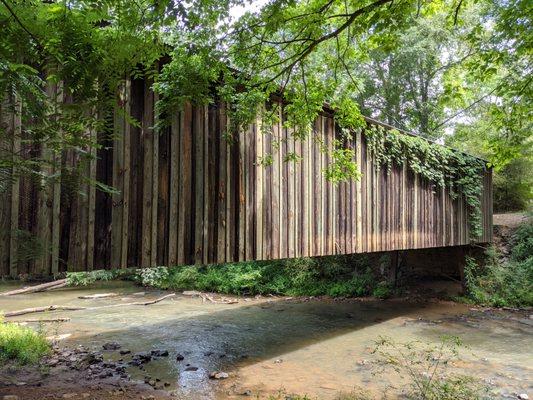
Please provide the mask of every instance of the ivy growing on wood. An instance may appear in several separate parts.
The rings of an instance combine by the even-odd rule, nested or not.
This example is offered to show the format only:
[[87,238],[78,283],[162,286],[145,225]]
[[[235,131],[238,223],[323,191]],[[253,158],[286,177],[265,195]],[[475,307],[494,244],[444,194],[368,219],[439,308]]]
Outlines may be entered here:
[[469,233],[472,240],[478,238],[481,234],[481,212],[482,174],[485,169],[485,163],[477,158],[430,142],[423,138],[400,133],[396,130],[374,125],[370,125],[364,130],[369,148],[375,160],[379,166],[384,166],[389,173],[394,163],[401,166],[405,163],[409,169],[423,178],[433,183],[440,188],[448,187],[452,198],[464,197],[468,210]]

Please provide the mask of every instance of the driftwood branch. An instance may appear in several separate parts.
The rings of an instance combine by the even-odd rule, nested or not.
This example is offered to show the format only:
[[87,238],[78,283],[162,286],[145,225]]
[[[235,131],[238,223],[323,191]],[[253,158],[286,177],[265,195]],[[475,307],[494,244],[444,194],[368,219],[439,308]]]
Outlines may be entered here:
[[10,317],[28,314],[33,313],[38,313],[43,312],[60,310],[67,311],[72,311],[86,309],[86,307],[67,306],[51,305],[49,306],[37,307],[18,310],[4,313],[4,317]]
[[63,322],[67,322],[71,320],[71,318],[65,317],[58,317],[60,318],[42,319],[30,319],[13,321],[10,323],[52,323]]
[[114,307],[124,306],[135,305],[145,306],[155,304],[164,300],[171,297],[175,296],[175,293],[171,293],[156,299],[144,302],[138,302],[124,303],[114,304],[96,307],[92,307],[90,308],[91,310],[96,309]]
[[14,295],[32,293],[55,289],[66,286],[68,280],[64,279],[60,279],[62,280],[58,280],[37,285],[14,290],[8,292],[0,293],[0,296],[10,296]]
[[98,299],[105,298],[116,297],[120,295],[116,293],[104,293],[102,294],[86,295],[77,297],[80,299]]
[[182,292],[183,295],[193,297],[201,297],[203,302],[208,301],[217,304],[234,304],[239,302],[236,300],[228,299],[223,297],[221,300],[217,300],[213,298],[210,294],[200,292],[195,290],[190,290],[192,291],[186,291]]
[[234,304],[239,302],[236,300],[229,299],[225,298],[220,299],[222,300],[217,300],[208,294],[204,293],[202,293],[199,295],[204,301],[207,300],[216,304]]

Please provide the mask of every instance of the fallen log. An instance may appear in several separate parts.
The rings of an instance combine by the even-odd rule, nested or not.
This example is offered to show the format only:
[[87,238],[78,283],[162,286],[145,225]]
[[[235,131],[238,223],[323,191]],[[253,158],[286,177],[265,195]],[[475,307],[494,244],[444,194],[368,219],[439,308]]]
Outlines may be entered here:
[[66,286],[68,280],[64,279],[60,279],[62,280],[58,280],[37,285],[14,290],[2,293],[0,293],[0,296],[9,296],[21,294],[32,293],[53,289]]
[[95,310],[105,308],[125,306],[136,305],[146,306],[158,303],[170,297],[175,296],[175,293],[171,293],[156,299],[144,302],[123,303],[100,306],[92,307],[70,306],[65,306],[53,305],[41,307],[29,308],[4,313],[4,317],[10,317],[28,314],[33,313],[37,313],[41,312],[61,310],[65,311],[88,310]]
[[63,317],[59,317],[61,318],[43,319],[32,319],[20,320],[9,322],[12,323],[50,323],[63,322],[67,322],[71,320],[71,318]]
[[175,296],[175,293],[171,293],[171,294],[166,295],[154,300],[150,301],[143,302],[139,302],[131,303],[131,305],[142,305],[144,306],[154,304],[166,299],[167,298]]
[[104,308],[117,307],[123,306],[138,305],[145,306],[155,304],[160,302],[170,297],[176,296],[175,295],[175,293],[171,293],[156,299],[144,302],[137,302],[123,303],[107,305],[94,307],[91,307],[88,309],[92,310]]
[[68,306],[51,305],[49,306],[37,307],[18,310],[4,313],[4,317],[10,317],[28,314],[33,313],[37,313],[49,311],[54,311],[58,310],[69,311],[81,310],[86,309],[86,307]]

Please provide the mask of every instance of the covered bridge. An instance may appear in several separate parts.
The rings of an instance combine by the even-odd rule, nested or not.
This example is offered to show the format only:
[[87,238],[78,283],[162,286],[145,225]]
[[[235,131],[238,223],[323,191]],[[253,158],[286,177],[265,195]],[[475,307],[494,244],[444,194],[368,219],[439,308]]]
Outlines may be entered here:
[[[124,92],[124,108],[140,122],[140,126],[129,125],[123,113],[115,112],[113,135],[89,131],[102,147],[85,149],[96,156],[86,165],[86,177],[114,186],[119,191],[113,194],[104,193],[86,182],[74,190],[64,177],[40,191],[29,177],[15,178],[0,195],[0,275],[47,275],[65,271],[77,271],[109,268],[229,262],[458,246],[471,244],[467,206],[463,197],[452,198],[448,189],[438,187],[417,175],[405,165],[394,165],[390,171],[378,167],[368,147],[365,132],[357,132],[349,142],[362,173],[361,180],[334,184],[325,178],[323,170],[331,161],[329,152],[320,151],[320,146],[331,149],[338,130],[330,113],[326,110],[315,122],[315,135],[303,141],[296,140],[281,123],[273,127],[271,134],[262,133],[259,121],[227,142],[223,134],[228,121],[225,105],[189,106],[171,116],[170,127],[155,135],[153,128],[155,96],[146,82],[135,80],[127,83]],[[63,166],[78,163],[75,153],[54,155],[44,146],[35,146],[23,140],[20,117],[4,108],[1,121],[12,138],[10,146],[15,157],[37,152],[42,158],[55,157]],[[482,234],[474,242],[490,242],[492,229],[492,189],[491,172],[488,168],[482,176],[481,215]],[[37,242],[41,252],[30,258],[25,250],[28,240]],[[284,162],[285,155],[293,152],[301,156],[300,162]],[[257,161],[270,154],[272,165],[262,165]],[[53,174],[58,166],[51,165],[46,173]],[[369,125],[380,123],[367,119]]]

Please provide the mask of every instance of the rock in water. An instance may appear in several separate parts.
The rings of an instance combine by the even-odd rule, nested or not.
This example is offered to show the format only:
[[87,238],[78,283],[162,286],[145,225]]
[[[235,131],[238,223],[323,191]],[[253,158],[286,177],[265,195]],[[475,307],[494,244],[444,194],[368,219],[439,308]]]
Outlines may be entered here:
[[178,361],[182,361],[184,360],[184,356],[183,355],[178,353],[176,356],[176,360]]
[[217,372],[212,372],[209,377],[210,377],[210,379],[220,380],[223,379],[227,379],[229,376],[229,374],[225,372],[219,371]]
[[167,357],[169,354],[170,353],[166,350],[152,350],[151,353],[152,356],[157,357]]
[[115,342],[109,342],[107,343],[106,343],[102,346],[104,350],[117,350],[121,348],[121,346],[119,343]]
[[137,353],[133,356],[133,360],[138,360],[142,363],[146,363],[150,361],[152,357],[150,353],[146,352],[139,352],[141,353]]
[[524,394],[519,394],[518,397],[520,400],[529,400],[529,396],[527,394],[523,393]]

